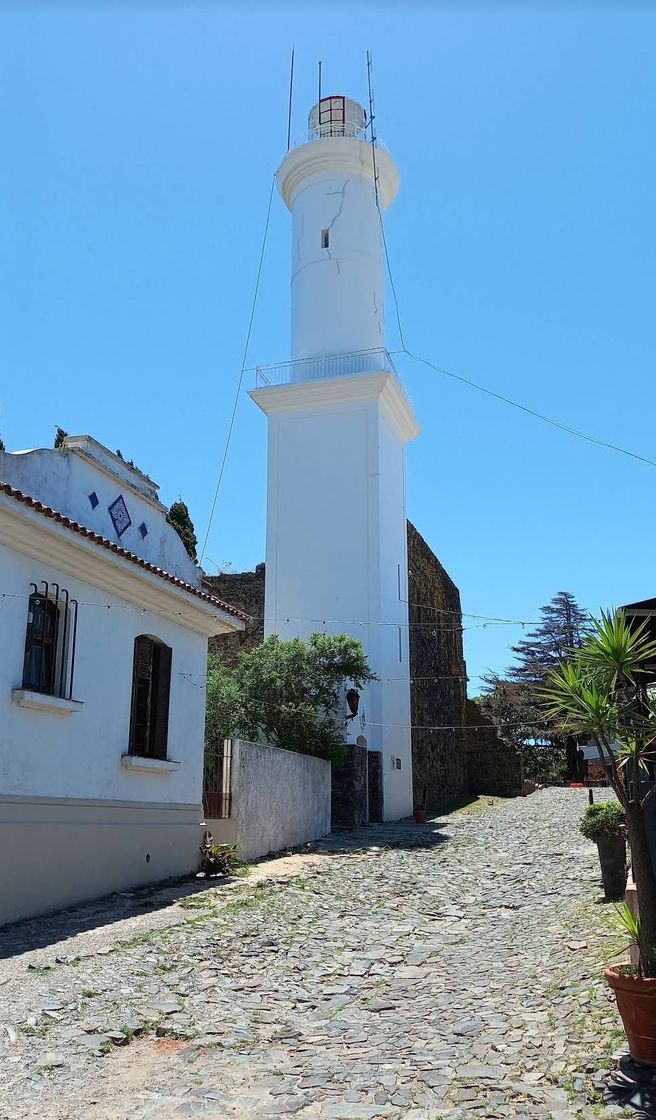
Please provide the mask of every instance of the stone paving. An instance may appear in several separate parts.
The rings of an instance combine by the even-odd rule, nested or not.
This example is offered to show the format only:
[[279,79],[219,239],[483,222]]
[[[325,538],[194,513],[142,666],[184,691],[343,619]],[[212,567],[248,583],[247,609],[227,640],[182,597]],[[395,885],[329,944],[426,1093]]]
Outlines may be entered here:
[[[260,876],[226,888],[173,890],[171,924],[162,903],[153,926],[121,910],[135,895],[113,901],[120,911],[62,951],[55,919],[50,938],[29,922],[0,936],[0,1035],[0,1117],[15,1120],[165,1120],[197,1116],[212,1120],[293,1117],[303,1120],[422,1120],[482,1117],[587,1118],[622,1115],[633,1089],[624,1081],[622,1096],[601,1095],[608,1071],[625,1050],[613,1001],[600,976],[601,964],[611,958],[595,848],[576,832],[588,792],[556,789],[439,818],[428,825],[378,826],[328,838],[292,878]],[[92,924],[84,906],[69,917],[83,930]],[[36,939],[37,949],[26,953],[21,928]],[[643,1115],[652,1115],[641,1092]]]

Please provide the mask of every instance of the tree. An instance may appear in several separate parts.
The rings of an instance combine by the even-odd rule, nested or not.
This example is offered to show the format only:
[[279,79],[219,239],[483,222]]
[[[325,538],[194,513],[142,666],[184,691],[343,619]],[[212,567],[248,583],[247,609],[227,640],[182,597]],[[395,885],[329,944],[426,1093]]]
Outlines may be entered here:
[[56,449],[60,449],[64,446],[64,442],[68,435],[68,434],[64,429],[59,426],[57,426],[55,430],[55,436],[53,446]]
[[526,776],[539,781],[552,780],[564,776],[566,765],[564,740],[559,722],[545,715],[542,691],[551,672],[567,662],[572,655],[571,651],[580,649],[589,632],[590,624],[589,615],[580,608],[574,596],[568,592],[559,592],[540,610],[541,622],[511,649],[517,661],[502,674],[489,673],[483,678],[486,690],[479,702],[501,734],[523,752]]
[[210,657],[207,687],[206,741],[210,748],[218,745],[223,738],[236,737],[254,741],[263,741],[285,749],[337,760],[343,756],[345,733],[342,693],[346,684],[358,689],[376,678],[369,668],[361,643],[346,635],[317,634],[310,635],[307,643],[297,638],[284,642],[275,634],[253,649],[242,653],[235,665],[230,666],[214,655]]
[[167,514],[167,521],[176,531],[180,537],[188,554],[195,564],[197,561],[197,540],[193,523],[187,506],[181,499],[172,504]]
[[2,452],[6,451],[6,447],[4,442],[0,436],[0,451]]
[[508,672],[511,680],[542,686],[547,673],[564,663],[570,657],[572,649],[580,649],[589,630],[589,615],[579,607],[574,596],[568,592],[559,592],[552,599],[550,603],[540,608],[541,621],[535,629],[528,633],[527,637],[511,648],[518,662],[516,666],[511,666]]
[[654,744],[656,740],[656,704],[646,683],[648,677],[653,678],[656,643],[649,637],[648,620],[633,628],[622,613],[609,611],[593,622],[591,631],[576,654],[551,672],[544,693],[547,714],[575,735],[591,735],[606,776],[625,812],[640,917],[637,938],[643,976],[656,977],[656,875],[651,858],[644,810],[656,795],[656,783],[648,781],[654,762]]

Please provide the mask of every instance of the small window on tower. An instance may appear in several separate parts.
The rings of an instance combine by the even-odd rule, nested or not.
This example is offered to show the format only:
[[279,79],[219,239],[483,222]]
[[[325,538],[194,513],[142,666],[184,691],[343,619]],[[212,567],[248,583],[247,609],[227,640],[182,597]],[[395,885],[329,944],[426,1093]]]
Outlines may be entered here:
[[329,230],[326,228],[321,231],[321,247],[326,250],[329,246]]

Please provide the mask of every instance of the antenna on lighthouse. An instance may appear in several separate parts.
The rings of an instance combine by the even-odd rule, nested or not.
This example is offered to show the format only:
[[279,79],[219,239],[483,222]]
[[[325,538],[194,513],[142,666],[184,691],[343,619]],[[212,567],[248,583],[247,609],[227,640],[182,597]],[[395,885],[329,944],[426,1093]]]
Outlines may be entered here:
[[318,94],[319,112],[320,114],[320,109],[322,97],[322,63],[320,60],[318,63]]
[[376,143],[377,139],[375,127],[374,97],[372,79],[372,59],[371,52],[367,50],[367,72],[369,103],[369,124],[371,132],[372,160],[375,198],[377,208],[379,208],[378,185],[378,177],[376,155]]
[[288,114],[287,145],[287,151],[289,151],[291,144],[292,105],[293,99],[294,60],[294,46],[292,46],[290,69],[289,95]]

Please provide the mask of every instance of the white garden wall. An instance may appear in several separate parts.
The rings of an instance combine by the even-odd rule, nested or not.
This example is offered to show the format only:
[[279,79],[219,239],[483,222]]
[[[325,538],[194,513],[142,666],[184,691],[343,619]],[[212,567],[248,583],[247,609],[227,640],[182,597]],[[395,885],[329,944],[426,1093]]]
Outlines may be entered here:
[[331,764],[324,760],[262,744],[239,741],[233,745],[233,780],[232,817],[228,820],[206,820],[207,826],[212,832],[217,843],[237,843],[239,858],[249,861],[286,848],[298,846],[327,834],[331,826]]

